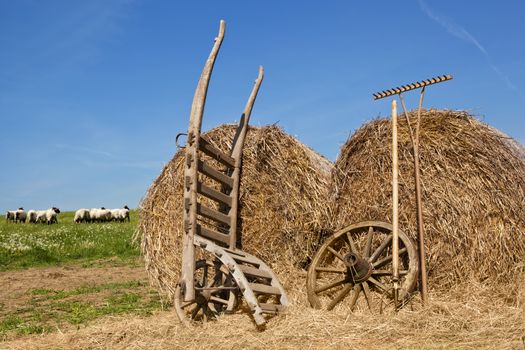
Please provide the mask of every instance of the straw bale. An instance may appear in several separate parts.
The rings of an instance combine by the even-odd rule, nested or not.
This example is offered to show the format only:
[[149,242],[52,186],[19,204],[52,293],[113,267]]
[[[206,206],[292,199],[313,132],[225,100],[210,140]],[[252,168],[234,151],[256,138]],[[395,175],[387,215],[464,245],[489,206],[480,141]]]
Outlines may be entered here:
[[[240,194],[240,215],[242,223],[242,249],[257,256],[270,265],[278,275],[285,277],[290,267],[305,264],[314,253],[321,236],[325,229],[328,206],[328,184],[333,164],[275,126],[249,127],[243,155],[243,169]],[[171,299],[180,275],[181,256],[182,252],[183,176],[184,151],[179,151],[165,167],[148,191],[141,205],[139,228],[142,251],[151,280],[156,284],[163,295]],[[222,125],[208,132],[206,136],[211,143],[224,150],[229,149],[236,125]]]
[[[427,257],[431,285],[447,285],[471,276],[481,280],[488,278],[503,279],[512,279],[517,270],[524,268],[525,255],[525,168],[523,147],[509,137],[474,118],[466,112],[446,110],[424,110],[422,114],[420,140],[421,170]],[[391,222],[392,213],[391,192],[391,120],[377,119],[366,124],[356,131],[343,147],[335,165],[332,184],[335,195],[334,221],[337,228],[362,220],[378,220]],[[399,169],[400,227],[414,239],[416,236],[416,215],[412,147],[405,118],[401,115],[399,121]],[[411,120],[415,121],[415,114],[411,112]]]

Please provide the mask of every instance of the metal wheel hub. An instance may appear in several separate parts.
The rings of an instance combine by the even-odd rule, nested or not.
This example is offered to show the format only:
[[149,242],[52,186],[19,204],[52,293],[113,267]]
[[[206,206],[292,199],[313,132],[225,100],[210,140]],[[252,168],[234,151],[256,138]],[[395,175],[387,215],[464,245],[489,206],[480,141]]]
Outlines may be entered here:
[[350,252],[344,255],[344,262],[347,267],[348,274],[351,280],[355,283],[360,283],[366,281],[372,274],[373,268],[372,264],[354,252]]

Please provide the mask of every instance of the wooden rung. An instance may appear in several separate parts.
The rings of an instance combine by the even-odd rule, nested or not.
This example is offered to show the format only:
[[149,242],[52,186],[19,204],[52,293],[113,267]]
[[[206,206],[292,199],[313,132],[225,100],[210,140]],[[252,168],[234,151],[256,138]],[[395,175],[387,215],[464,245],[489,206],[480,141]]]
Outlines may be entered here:
[[259,303],[259,305],[263,312],[269,314],[275,314],[283,310],[284,308],[283,306],[278,304],[264,303]]
[[206,238],[223,243],[228,244],[229,244],[229,240],[230,238],[228,234],[223,234],[213,230],[205,227],[201,225],[197,225],[197,234]]
[[211,144],[203,137],[201,137],[199,143],[199,150],[216,160],[225,165],[231,168],[235,168],[235,160],[230,156],[220,150]]
[[267,272],[251,266],[243,265],[239,265],[240,268],[243,273],[248,276],[256,277],[260,277],[270,279],[272,279],[272,276]]
[[250,257],[245,256],[231,255],[231,256],[235,261],[239,262],[243,262],[252,264],[258,266],[256,267],[260,266],[260,262]]
[[218,211],[205,206],[198,202],[197,207],[197,214],[207,218],[229,226],[231,222],[231,217]]
[[205,185],[204,183],[198,182],[197,185],[197,192],[213,200],[231,207],[232,203],[232,199],[230,196],[223,193]]
[[231,188],[233,187],[233,178],[215,169],[209,165],[199,160],[198,163],[198,171],[214,180],[215,180],[228,187]]
[[257,294],[282,295],[279,289],[274,287],[263,284],[257,283],[249,283],[250,288]]

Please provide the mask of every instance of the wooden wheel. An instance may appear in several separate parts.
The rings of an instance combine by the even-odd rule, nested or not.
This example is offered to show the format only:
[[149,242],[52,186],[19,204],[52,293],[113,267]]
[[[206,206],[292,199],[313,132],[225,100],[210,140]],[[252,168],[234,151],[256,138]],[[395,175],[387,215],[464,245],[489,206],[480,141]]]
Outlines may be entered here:
[[237,304],[237,295],[239,290],[232,276],[225,266],[217,259],[212,261],[203,259],[196,261],[194,283],[195,293],[195,299],[189,302],[184,302],[181,285],[177,285],[175,293],[174,305],[178,318],[184,323],[188,325],[193,321],[199,321],[206,322],[211,319],[214,319],[222,313],[232,313]]
[[[307,285],[308,299],[312,307],[322,309],[332,310],[336,307],[346,307],[352,310],[368,310],[379,313],[388,305],[392,305],[393,299],[392,260],[391,250],[392,234],[392,226],[386,222],[368,221],[349,226],[337,232],[324,243],[314,258],[307,274]],[[399,298],[402,302],[407,300],[415,286],[417,281],[418,259],[415,247],[411,240],[400,229],[399,234],[399,263],[400,281]]]

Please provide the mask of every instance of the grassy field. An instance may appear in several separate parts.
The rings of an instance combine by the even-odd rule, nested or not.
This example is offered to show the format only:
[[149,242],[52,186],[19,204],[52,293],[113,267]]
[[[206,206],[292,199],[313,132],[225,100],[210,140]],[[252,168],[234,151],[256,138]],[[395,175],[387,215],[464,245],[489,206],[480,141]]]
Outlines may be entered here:
[[11,339],[29,334],[54,332],[74,327],[78,328],[104,316],[125,314],[145,316],[161,309],[160,301],[156,292],[150,288],[143,267],[138,246],[133,241],[139,213],[131,211],[131,222],[117,223],[73,224],[73,212],[59,213],[59,223],[54,225],[38,224],[20,224],[8,223],[2,219],[0,223],[0,282],[4,287],[0,292],[0,340]]
[[140,255],[138,246],[131,241],[137,225],[138,215],[137,211],[131,211],[131,222],[117,223],[75,224],[73,220],[74,212],[68,212],[60,213],[58,217],[59,223],[51,225],[41,224],[20,224],[8,223],[4,220],[0,220],[0,271],[31,267],[56,265],[68,263],[81,263],[87,265],[95,263],[102,259],[111,259],[115,263],[129,264],[137,261]]

